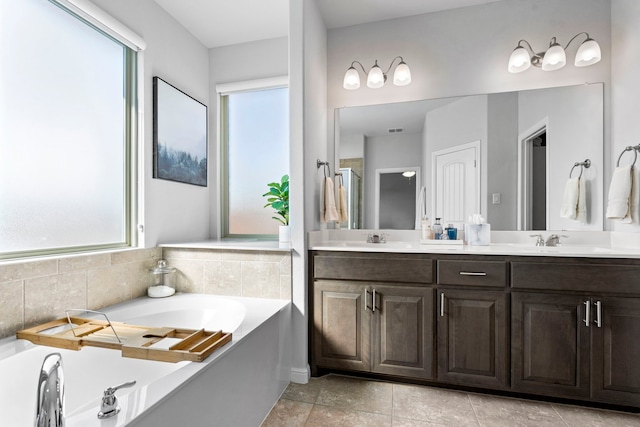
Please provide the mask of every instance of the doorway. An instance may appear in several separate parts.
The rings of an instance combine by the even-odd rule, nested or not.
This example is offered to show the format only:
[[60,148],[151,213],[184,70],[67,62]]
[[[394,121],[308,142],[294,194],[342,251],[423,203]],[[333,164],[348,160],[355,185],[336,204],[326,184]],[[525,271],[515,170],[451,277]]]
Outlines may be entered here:
[[421,179],[419,167],[408,167],[404,168],[376,169],[375,196],[375,229],[389,229],[410,230],[415,228],[416,216],[416,202],[418,198]]

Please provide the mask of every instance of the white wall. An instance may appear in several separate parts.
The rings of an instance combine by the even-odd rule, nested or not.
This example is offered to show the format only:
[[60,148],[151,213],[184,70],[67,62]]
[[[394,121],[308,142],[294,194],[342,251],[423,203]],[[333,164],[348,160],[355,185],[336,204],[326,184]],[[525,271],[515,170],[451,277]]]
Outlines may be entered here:
[[[516,230],[517,201],[517,181],[513,178],[517,177],[517,163],[513,161],[517,156],[518,110],[518,95],[514,92],[499,94],[488,95],[487,113],[488,117],[487,166],[487,220],[491,225],[493,230]],[[497,204],[492,204],[492,196],[495,192],[500,194],[501,203]]]
[[[619,155],[626,146],[640,144],[640,120],[638,120],[638,103],[640,99],[640,81],[637,76],[640,69],[640,13],[640,3],[636,0],[612,0],[612,101],[612,127],[611,131],[612,147],[609,156],[608,164],[612,165],[612,172]],[[617,221],[611,221],[612,230],[627,232],[640,232],[640,224],[637,220],[632,224],[622,224]],[[608,192],[611,172],[605,175],[605,197]],[[635,169],[636,173],[634,182],[640,182],[640,168],[638,162]],[[628,152],[626,156],[634,156]]]
[[[547,208],[548,218],[547,229],[556,230],[603,230],[603,158],[602,137],[604,130],[600,121],[584,120],[585,117],[603,116],[602,105],[602,85],[583,85],[563,88],[520,92],[518,109],[519,123],[519,133],[524,132],[543,119],[548,119],[547,142]],[[584,169],[582,177],[587,184],[587,224],[563,218],[559,215],[564,192],[564,185],[575,162],[581,162],[589,158],[592,163],[590,168]],[[574,172],[573,177],[579,176],[579,167]]]
[[[212,171],[209,167],[209,187],[202,187],[151,178],[153,174],[153,76],[158,76],[209,107],[209,72],[207,48],[194,38],[189,32],[152,0],[93,0],[96,4],[144,38],[148,46],[144,53],[144,101],[143,122],[144,140],[139,142],[142,146],[143,159],[144,217],[142,221],[145,227],[143,243],[145,247],[152,247],[161,242],[199,240],[208,238],[210,233],[209,220],[211,211],[210,194]],[[212,152],[210,143],[208,161],[211,162]]]
[[357,135],[340,135],[339,154],[338,158],[342,159],[357,158],[364,158],[364,147],[365,137],[362,133]]
[[211,207],[210,223],[211,231],[210,236],[215,238],[221,235],[219,214],[220,210],[219,171],[220,164],[219,159],[218,98],[215,86],[219,84],[230,83],[288,75],[288,37],[277,38],[222,47],[209,50],[210,89],[209,96],[211,100],[209,110],[210,146],[209,181],[210,185]]
[[[502,92],[596,82],[605,82],[605,130],[609,122],[609,84],[611,80],[611,0],[510,0],[428,14],[330,30],[328,37],[328,106],[331,113],[336,108],[343,107],[477,94]],[[578,45],[572,45],[568,50],[568,66],[550,73],[534,68],[519,74],[508,74],[507,65],[509,56],[519,40],[525,37],[538,51],[546,48],[551,37],[556,36],[560,42],[567,43],[570,37],[585,30],[602,46],[602,62],[589,67],[577,68],[571,64]],[[354,59],[369,67],[376,58],[385,69],[396,55],[402,55],[412,71],[412,84],[400,88],[389,83],[379,89],[370,89],[363,85],[359,90],[349,91],[342,88],[344,73]],[[333,143],[333,114],[329,114],[328,129]],[[487,197],[482,198],[482,209],[486,213]],[[609,146],[608,133],[605,133],[605,151]],[[425,170],[423,175],[428,178],[431,171]],[[481,188],[488,189],[484,178]],[[625,7],[630,7],[633,2],[628,0]],[[431,155],[425,151],[425,157]]]

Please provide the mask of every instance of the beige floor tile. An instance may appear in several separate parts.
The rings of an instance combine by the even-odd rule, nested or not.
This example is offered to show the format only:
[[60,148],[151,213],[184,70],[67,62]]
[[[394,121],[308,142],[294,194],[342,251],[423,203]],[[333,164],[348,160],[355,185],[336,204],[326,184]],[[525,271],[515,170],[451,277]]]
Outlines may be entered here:
[[393,416],[395,417],[446,425],[457,426],[478,426],[478,422],[468,397],[466,393],[428,387],[398,384],[393,384]]
[[284,399],[280,399],[268,416],[262,425],[262,427],[300,427],[305,426],[305,424],[313,407],[313,405],[309,403],[300,402]]
[[553,405],[554,408],[567,425],[571,427],[602,427],[606,426],[625,427],[636,427],[640,426],[640,414],[635,414],[601,410],[567,405]]
[[311,378],[307,384],[290,383],[284,392],[281,398],[296,401],[310,403],[312,404],[316,402],[320,391],[323,380],[318,378]]
[[566,425],[562,419],[549,403],[540,402],[486,395],[474,394],[470,394],[470,399],[478,419],[481,426],[500,427],[529,427],[550,426],[557,427]]
[[391,416],[387,415],[364,412],[347,409],[326,406],[315,404],[305,425],[308,427],[391,427]]
[[393,417],[392,422],[392,427],[430,427],[443,426],[443,424],[438,424],[432,423],[425,421],[414,420],[397,417]]
[[330,375],[323,379],[319,395],[317,399],[316,403],[322,405],[360,411],[382,414],[391,415],[392,409],[392,384],[378,381],[372,381],[346,377]]

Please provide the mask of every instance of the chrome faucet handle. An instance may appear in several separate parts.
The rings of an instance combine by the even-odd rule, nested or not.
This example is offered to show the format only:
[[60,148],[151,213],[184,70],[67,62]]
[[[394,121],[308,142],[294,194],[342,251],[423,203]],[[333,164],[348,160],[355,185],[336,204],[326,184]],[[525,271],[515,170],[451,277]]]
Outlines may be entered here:
[[536,246],[545,246],[545,241],[542,235],[540,234],[533,234],[529,236],[532,237],[536,237]]
[[121,388],[130,387],[136,384],[136,380],[127,382],[114,387],[109,387],[104,390],[104,394],[102,399],[101,408],[97,415],[99,419],[103,419],[112,417],[120,412],[120,408],[117,404],[117,397],[114,393]]
[[561,246],[562,244],[560,238],[569,238],[569,236],[567,235],[562,235],[552,234],[547,238],[546,242],[546,246]]

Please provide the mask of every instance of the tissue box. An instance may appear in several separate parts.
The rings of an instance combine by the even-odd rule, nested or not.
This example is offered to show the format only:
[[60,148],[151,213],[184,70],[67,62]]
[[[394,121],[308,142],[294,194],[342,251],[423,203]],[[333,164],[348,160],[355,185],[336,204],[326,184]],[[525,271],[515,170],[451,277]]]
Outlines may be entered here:
[[477,246],[490,245],[490,224],[465,224],[465,236],[468,245]]

